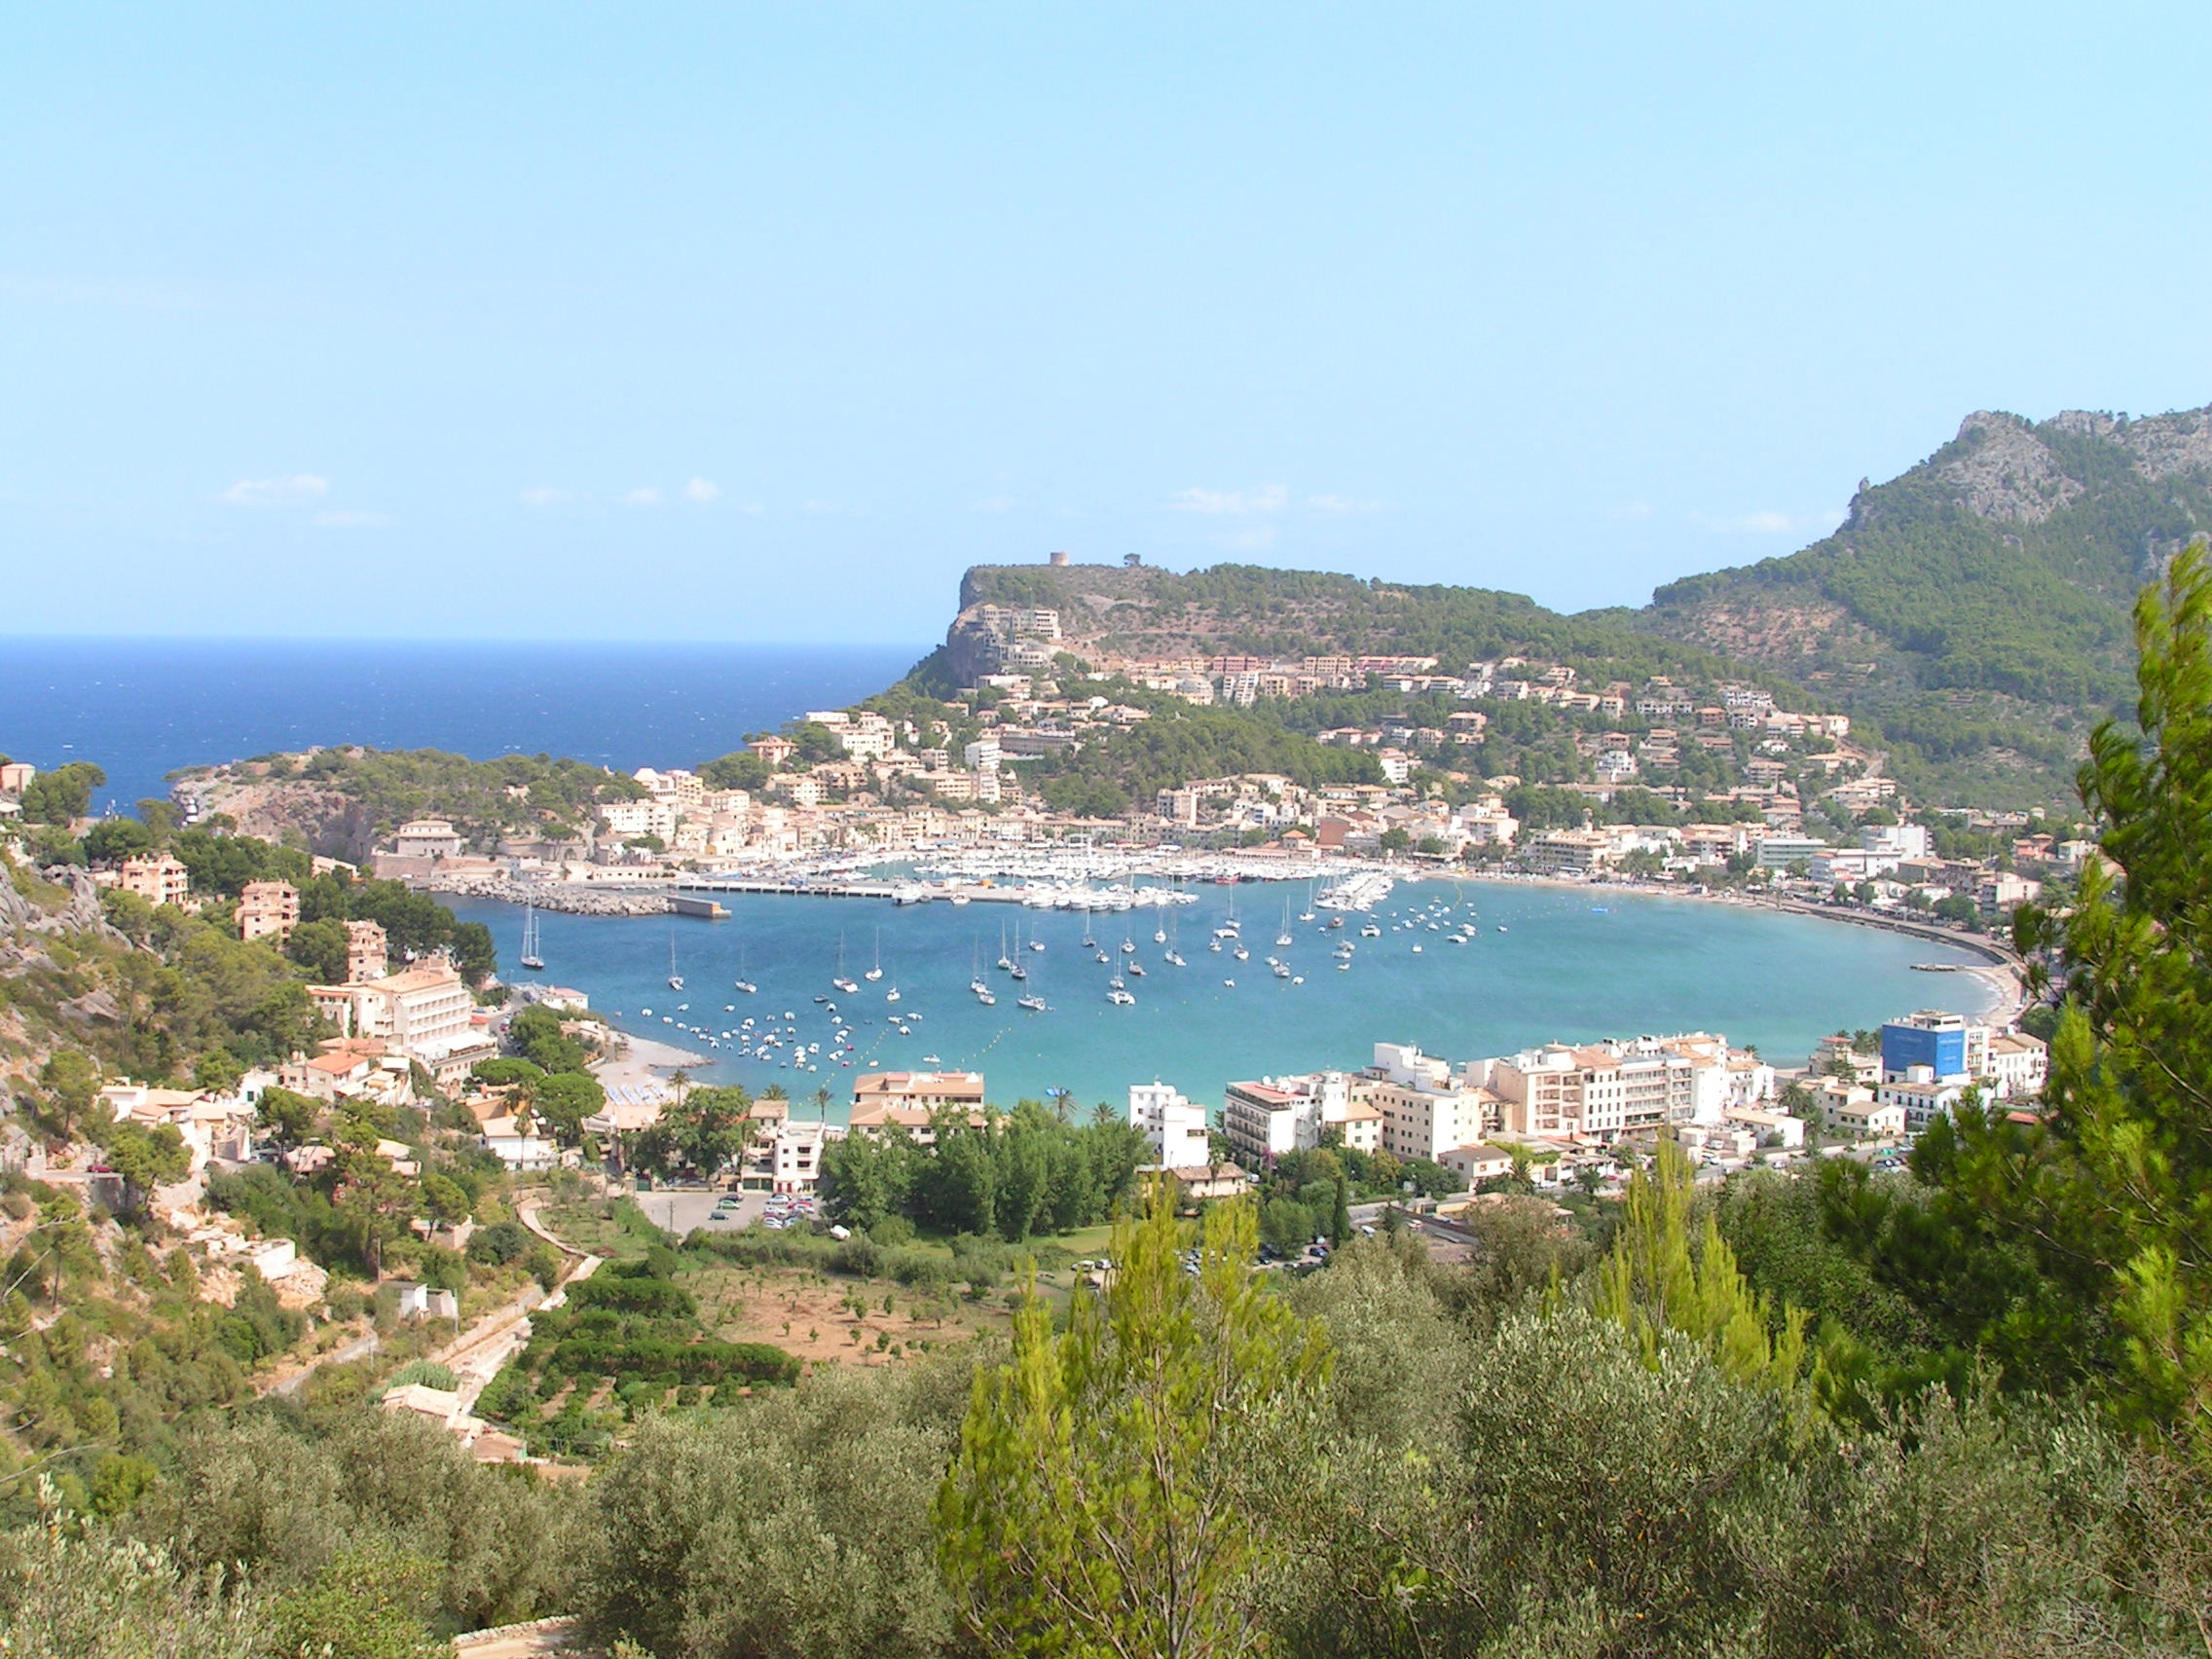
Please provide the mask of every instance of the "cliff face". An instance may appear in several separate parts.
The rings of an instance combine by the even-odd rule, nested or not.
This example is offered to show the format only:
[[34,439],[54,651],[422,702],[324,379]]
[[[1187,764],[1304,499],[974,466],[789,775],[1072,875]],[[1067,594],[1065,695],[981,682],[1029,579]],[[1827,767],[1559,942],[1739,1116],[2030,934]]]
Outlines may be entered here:
[[360,801],[341,791],[301,780],[256,776],[250,769],[223,768],[191,783],[193,793],[203,813],[222,813],[234,818],[240,833],[282,844],[304,845],[314,854],[358,864],[367,860],[378,826]]

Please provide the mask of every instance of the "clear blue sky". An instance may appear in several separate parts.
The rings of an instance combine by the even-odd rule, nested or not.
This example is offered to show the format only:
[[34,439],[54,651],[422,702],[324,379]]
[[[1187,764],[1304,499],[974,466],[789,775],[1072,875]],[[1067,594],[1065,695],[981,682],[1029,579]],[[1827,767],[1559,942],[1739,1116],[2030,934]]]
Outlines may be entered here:
[[24,7],[12,13],[0,89],[0,633],[111,631],[923,640],[940,631],[965,565],[1073,555],[1191,566],[1228,559],[1502,586],[1565,607],[1643,602],[1656,580],[1792,550],[1826,528],[1862,475],[1890,476],[1947,439],[1972,408],[2159,410],[2212,401],[2212,187],[2202,89],[2212,19],[2205,6],[558,6]]

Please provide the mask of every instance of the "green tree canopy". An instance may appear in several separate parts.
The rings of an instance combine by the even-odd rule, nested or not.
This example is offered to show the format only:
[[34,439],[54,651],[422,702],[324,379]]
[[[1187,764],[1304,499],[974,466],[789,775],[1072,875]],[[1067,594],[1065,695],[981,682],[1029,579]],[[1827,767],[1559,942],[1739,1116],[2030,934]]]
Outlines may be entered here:
[[1032,1293],[1016,1316],[1013,1362],[977,1382],[956,1460],[938,1497],[940,1559],[970,1628],[989,1651],[1157,1655],[1176,1659],[1259,1652],[1252,1595],[1280,1543],[1261,1521],[1252,1481],[1275,1439],[1327,1375],[1328,1346],[1319,1324],[1303,1320],[1253,1276],[1256,1220],[1249,1200],[1209,1206],[1202,1223],[1198,1273],[1183,1272],[1172,1198],[1161,1195],[1143,1219],[1118,1224],[1111,1251],[1117,1269],[1102,1295],[1078,1295],[1064,1336],[1054,1338],[1046,1307]]

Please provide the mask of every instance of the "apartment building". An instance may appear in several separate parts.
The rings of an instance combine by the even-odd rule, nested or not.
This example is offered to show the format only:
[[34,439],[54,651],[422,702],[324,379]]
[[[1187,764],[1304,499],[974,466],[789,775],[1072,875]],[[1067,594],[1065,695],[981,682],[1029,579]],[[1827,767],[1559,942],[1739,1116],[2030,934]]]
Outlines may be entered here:
[[1319,1147],[1325,1129],[1337,1129],[1346,1147],[1366,1152],[1380,1151],[1382,1113],[1372,1104],[1352,1099],[1349,1077],[1339,1071],[1228,1084],[1225,1090],[1224,1129],[1234,1151],[1241,1158],[1258,1161]]
[[1523,855],[1533,873],[1556,875],[1587,875],[1596,873],[1611,863],[1615,855],[1614,839],[1597,830],[1553,830],[1523,841]]
[[609,835],[625,839],[651,835],[665,842],[673,837],[677,817],[676,808],[664,798],[603,803],[598,810],[601,823]]
[[1176,1088],[1157,1083],[1130,1087],[1126,1120],[1145,1134],[1151,1153],[1150,1162],[1169,1169],[1212,1164],[1206,1108],[1188,1100]]
[[387,938],[385,929],[377,921],[347,921],[348,958],[347,977],[348,982],[361,982],[384,978],[388,969]]
[[1989,1029],[1958,1014],[1933,1010],[1922,1010],[1884,1023],[1880,1032],[1883,1080],[1904,1082],[1915,1068],[1925,1068],[1934,1079],[1967,1081],[1988,1070]]
[[1938,1117],[1948,1117],[1964,1095],[1970,1083],[1963,1078],[1937,1079],[1924,1066],[1913,1066],[1902,1079],[1885,1078],[1878,1094],[1879,1104],[1900,1110],[1905,1130],[1918,1134]]
[[700,809],[705,797],[705,783],[694,773],[684,769],[672,769],[664,772],[645,766],[632,773],[633,780],[647,790],[654,799],[664,802],[680,813]]
[[1999,1032],[1988,1039],[1984,1072],[1998,1096],[2009,1099],[2033,1098],[2041,1093],[2048,1074],[2048,1048],[2039,1039],[2023,1032]]
[[1903,1133],[1906,1116],[1901,1105],[1882,1102],[1874,1089],[1859,1083],[1831,1077],[1810,1087],[1825,1129],[1863,1136],[1884,1136]]
[[472,1025],[473,998],[451,962],[440,957],[386,977],[335,986],[311,986],[310,995],[344,1036],[380,1039],[396,1051],[434,1070],[456,1052],[483,1046]]
[[[1670,1126],[1718,1123],[1731,1105],[1751,1106],[1771,1092],[1772,1070],[1751,1056],[1735,1053],[1717,1034],[1690,1033],[1587,1046],[1549,1045],[1490,1061],[1489,1087],[1498,1098],[1504,1130],[1513,1136],[1609,1141],[1627,1134],[1648,1134]],[[1736,1081],[1740,1066],[1750,1087]]]
[[300,917],[300,901],[298,892],[291,884],[281,881],[247,882],[242,889],[237,919],[240,939],[248,940],[271,937],[280,945],[298,924]]
[[934,1141],[937,1116],[946,1109],[963,1110],[972,1126],[983,1124],[984,1075],[974,1070],[862,1073],[855,1080],[849,1128],[855,1133],[882,1133],[894,1128],[903,1129],[924,1146]]
[[1380,1149],[1403,1160],[1419,1159],[1441,1161],[1448,1151],[1479,1142],[1499,1124],[1501,1102],[1494,1092],[1479,1086],[1464,1086],[1454,1078],[1448,1062],[1423,1054],[1416,1045],[1375,1044],[1373,1066],[1352,1084],[1352,1098],[1374,1106],[1381,1113]]
[[172,857],[162,855],[126,861],[120,868],[116,884],[123,890],[136,895],[154,905],[185,905],[189,898],[189,877],[185,866]]

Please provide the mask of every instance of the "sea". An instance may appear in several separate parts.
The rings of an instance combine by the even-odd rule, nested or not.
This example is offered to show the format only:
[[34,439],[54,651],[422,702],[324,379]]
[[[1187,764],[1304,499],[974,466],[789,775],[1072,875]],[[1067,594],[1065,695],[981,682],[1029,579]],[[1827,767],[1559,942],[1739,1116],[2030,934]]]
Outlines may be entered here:
[[736,750],[747,732],[770,729],[807,709],[842,706],[893,683],[930,647],[902,645],[278,641],[0,638],[0,753],[50,769],[71,760],[93,760],[109,775],[95,801],[129,811],[140,798],[167,795],[166,774],[180,768],[319,745],[441,749],[482,759],[514,753],[563,756],[628,770],[644,765],[689,766]]
[[[581,989],[618,1028],[683,1047],[700,1057],[694,1077],[822,1101],[829,1122],[841,1122],[859,1071],[945,1067],[983,1070],[991,1099],[1124,1105],[1129,1085],[1163,1081],[1213,1106],[1229,1080],[1369,1065],[1377,1042],[1409,1043],[1456,1062],[1543,1043],[1711,1030],[1785,1065],[1800,1065],[1825,1033],[1868,1027],[1947,995],[1970,1013],[1987,1000],[1984,982],[1961,974],[1917,974],[1912,963],[1972,964],[1968,953],[1889,933],[1749,905],[1521,882],[1426,880],[1400,884],[1370,915],[1352,913],[1334,931],[1305,882],[1194,886],[1196,903],[1090,915],[998,903],[898,904],[868,899],[723,895],[727,920],[539,915],[543,975],[511,974]],[[461,900],[457,911],[491,926],[505,963],[518,952],[523,912],[500,903]],[[1248,958],[1211,949],[1213,934],[1234,922]],[[1107,1000],[1117,975],[1135,1004]],[[996,966],[1002,955],[1026,970],[1020,982]],[[969,989],[979,978],[996,1000],[987,1007]],[[1023,994],[1044,998],[1044,1013],[1016,1007]]]
[[[1963,975],[1919,975],[1913,963],[1971,964],[1966,952],[1875,930],[1708,901],[1503,882],[1404,882],[1375,911],[1332,933],[1305,884],[1201,885],[1192,904],[1089,916],[999,903],[898,905],[871,900],[733,895],[726,921],[542,915],[543,979],[579,989],[621,1029],[686,1047],[701,1080],[781,1088],[840,1121],[859,1070],[940,1066],[983,1069],[991,1097],[1119,1103],[1131,1084],[1161,1081],[1216,1104],[1228,1080],[1369,1064],[1376,1042],[1411,1043],[1455,1061],[1542,1043],[1705,1029],[1796,1065],[1825,1032],[1866,1027],[1922,1005],[1982,1006],[1985,987]],[[925,647],[769,645],[0,640],[0,752],[47,767],[91,758],[109,773],[101,802],[160,796],[176,768],[315,744],[563,755],[621,768],[697,764],[808,709],[844,705],[896,680]],[[461,900],[455,909],[489,926],[514,977],[523,912],[498,902]],[[1235,921],[1249,959],[1208,949],[1215,930]],[[1021,983],[994,966],[1002,953],[1028,971]],[[1106,1000],[1117,973],[1136,1003]],[[1024,992],[1044,996],[1046,1013],[1014,1006]],[[987,1007],[968,989],[979,977],[997,1000]],[[1337,945],[1350,940],[1350,968],[1338,970]],[[833,990],[834,976],[860,982],[858,995]]]

